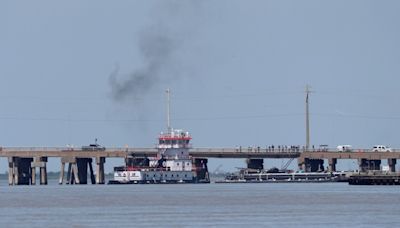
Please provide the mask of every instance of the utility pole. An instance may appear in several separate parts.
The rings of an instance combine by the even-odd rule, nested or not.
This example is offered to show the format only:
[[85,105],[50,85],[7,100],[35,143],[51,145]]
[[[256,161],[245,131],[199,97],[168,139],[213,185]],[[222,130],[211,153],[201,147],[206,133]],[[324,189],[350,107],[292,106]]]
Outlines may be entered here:
[[170,90],[169,87],[166,91],[167,99],[167,128],[169,134],[171,131],[170,116]]
[[308,85],[306,85],[306,91],[305,89],[306,97],[306,148],[305,146],[306,151],[309,151],[310,145],[310,137],[309,114],[309,94],[311,93],[310,89],[312,88]]

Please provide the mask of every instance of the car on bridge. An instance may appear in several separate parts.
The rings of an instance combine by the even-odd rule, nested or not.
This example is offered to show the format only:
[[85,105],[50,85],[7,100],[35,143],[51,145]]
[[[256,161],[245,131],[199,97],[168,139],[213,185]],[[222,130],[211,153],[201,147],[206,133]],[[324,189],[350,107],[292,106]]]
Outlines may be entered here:
[[337,147],[337,151],[340,152],[352,152],[352,146],[350,145],[338,145]]
[[95,143],[93,144],[89,144],[89,146],[82,146],[82,151],[105,151],[106,149],[105,147],[101,146],[97,143],[97,139],[95,139]]
[[106,148],[101,146],[98,144],[91,144],[88,146],[82,146],[82,151],[105,151],[106,149]]
[[374,145],[372,149],[373,152],[392,152],[392,149],[384,145]]

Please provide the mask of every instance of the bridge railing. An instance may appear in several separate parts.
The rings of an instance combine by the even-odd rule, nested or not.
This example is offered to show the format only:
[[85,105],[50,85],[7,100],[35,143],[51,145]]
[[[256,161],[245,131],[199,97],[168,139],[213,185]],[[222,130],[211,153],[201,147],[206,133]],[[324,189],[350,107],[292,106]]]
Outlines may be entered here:
[[[374,149],[357,148],[353,148],[349,150],[345,150],[343,151],[339,150],[336,148],[311,148],[306,151],[308,152],[327,152],[344,153],[356,153],[373,152],[400,152],[400,149],[395,149],[391,148],[390,151],[374,151]],[[302,152],[306,150],[304,149],[303,149]]]
[[17,151],[15,152],[24,151],[29,151],[36,152],[34,151],[41,152],[58,151],[72,150],[68,147],[0,147],[0,150],[5,151]]
[[277,150],[279,149],[273,150],[269,150],[265,148],[261,148],[255,147],[257,148],[194,148],[190,149],[190,152],[196,152],[223,153],[230,153],[234,152],[241,153],[298,153],[302,151],[298,150]]

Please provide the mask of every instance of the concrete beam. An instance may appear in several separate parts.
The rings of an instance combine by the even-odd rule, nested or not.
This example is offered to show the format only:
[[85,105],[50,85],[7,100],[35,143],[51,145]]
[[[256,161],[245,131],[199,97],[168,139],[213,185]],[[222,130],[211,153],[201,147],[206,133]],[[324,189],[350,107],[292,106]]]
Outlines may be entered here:
[[41,168],[46,167],[46,162],[45,162],[39,161],[41,162],[31,162],[31,167],[37,168]]
[[61,157],[61,163],[76,163],[76,157]]

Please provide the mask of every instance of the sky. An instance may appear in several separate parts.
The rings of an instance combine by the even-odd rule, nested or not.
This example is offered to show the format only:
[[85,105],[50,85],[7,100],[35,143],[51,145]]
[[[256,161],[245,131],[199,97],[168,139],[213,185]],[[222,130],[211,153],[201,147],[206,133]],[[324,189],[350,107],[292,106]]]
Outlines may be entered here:
[[[399,149],[400,108],[398,104],[400,75],[400,30],[396,29],[400,20],[400,3],[396,1],[331,1],[205,0],[201,1],[155,0],[122,0],[118,1],[90,0],[53,1],[49,0],[26,1],[20,0],[1,0],[0,8],[0,145],[22,147],[74,145],[78,147],[92,143],[96,137],[99,143],[107,147],[154,147],[158,133],[166,129],[165,90],[170,87],[172,124],[173,128],[189,130],[193,137],[193,147],[221,147],[281,145],[305,145],[305,86],[310,84],[313,92],[310,96],[311,145],[327,144],[334,148],[338,145],[351,145],[355,148],[370,148],[377,143]],[[220,166],[220,170],[231,171],[246,164],[242,160],[230,160],[210,159],[210,172]],[[106,171],[111,171],[113,166],[123,164],[121,159],[109,159],[106,164]],[[59,161],[51,158],[47,168],[51,171],[59,171]],[[0,172],[6,171],[6,158],[0,158]],[[280,166],[284,161],[266,161],[266,166]],[[342,168],[350,168],[347,162]]]

